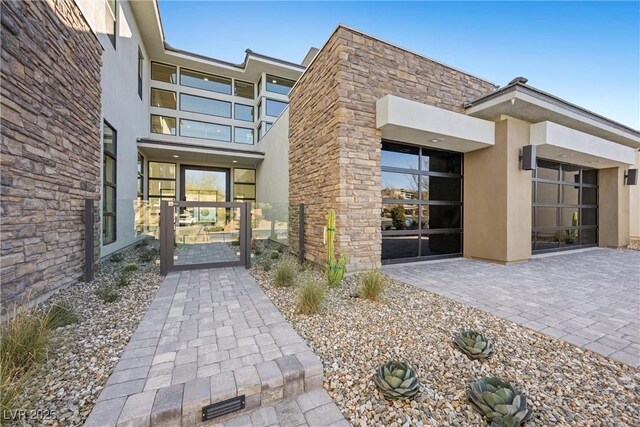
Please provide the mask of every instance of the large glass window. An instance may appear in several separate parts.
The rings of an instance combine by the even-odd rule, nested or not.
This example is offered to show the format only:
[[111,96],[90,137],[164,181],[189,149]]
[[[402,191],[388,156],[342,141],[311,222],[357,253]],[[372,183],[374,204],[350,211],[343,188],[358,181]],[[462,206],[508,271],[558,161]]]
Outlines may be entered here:
[[267,75],[266,90],[270,92],[286,95],[288,95],[291,89],[294,85],[295,81],[271,75]]
[[156,115],[151,115],[151,132],[153,133],[169,135],[176,135],[176,117],[171,117]]
[[116,239],[116,204],[117,196],[116,175],[117,132],[105,121],[103,124],[103,208],[102,223],[103,245],[113,243]]
[[254,142],[253,129],[244,128],[238,127],[234,127],[234,142],[238,143],[247,144],[253,144]]
[[172,109],[176,110],[177,106],[176,92],[154,88],[151,88],[151,98],[150,105],[156,107]]
[[232,91],[231,79],[186,69],[181,69],[180,74],[180,84],[185,86],[226,94],[231,95]]
[[278,101],[270,99],[266,99],[266,115],[273,117],[278,117],[286,108],[288,104],[285,102]]
[[212,99],[186,94],[180,94],[180,110],[185,111],[227,118],[231,118],[231,103],[229,102]]
[[234,119],[239,120],[254,122],[254,108],[251,106],[236,103],[234,106]]
[[114,48],[116,48],[117,30],[117,0],[106,0],[105,9],[105,32],[108,37]]
[[205,139],[228,142],[231,142],[231,126],[216,124],[190,120],[180,119],[180,136]]
[[138,49],[138,94],[140,98],[141,100],[142,98],[143,86],[143,73],[144,57],[141,51],[140,46]]
[[243,169],[237,168],[233,170],[234,186],[234,201],[255,201],[256,195],[255,187],[256,179],[255,169]]
[[157,162],[148,162],[148,187],[147,191],[150,209],[152,213],[157,214],[160,208],[160,202],[163,200],[175,200],[176,194],[176,165],[173,163]]
[[580,246],[597,244],[597,170],[587,169],[577,166],[539,159],[533,177],[532,230],[532,251],[556,250]]
[[235,80],[234,85],[234,95],[240,97],[250,99],[254,99],[255,96],[254,91],[254,84],[237,80]]
[[143,200],[144,196],[144,158],[142,154],[138,153],[137,164],[137,197],[139,201]]
[[175,66],[163,64],[152,62],[151,67],[151,79],[157,81],[174,84],[178,83],[177,82],[177,70]]
[[399,144],[383,142],[382,153],[382,197],[383,201],[381,217],[382,237],[382,261],[386,263],[402,260],[413,260],[424,257],[456,255],[461,253],[462,247],[462,154],[447,152]]

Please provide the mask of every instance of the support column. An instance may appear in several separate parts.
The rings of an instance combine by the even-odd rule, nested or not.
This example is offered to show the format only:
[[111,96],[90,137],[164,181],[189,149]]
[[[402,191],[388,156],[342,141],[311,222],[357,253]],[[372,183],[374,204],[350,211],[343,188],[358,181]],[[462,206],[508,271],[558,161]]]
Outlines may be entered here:
[[599,246],[604,247],[626,247],[629,243],[629,237],[630,223],[629,219],[630,207],[629,186],[625,186],[624,177],[626,168],[620,167],[600,169],[598,173],[599,179],[598,186],[599,218]]

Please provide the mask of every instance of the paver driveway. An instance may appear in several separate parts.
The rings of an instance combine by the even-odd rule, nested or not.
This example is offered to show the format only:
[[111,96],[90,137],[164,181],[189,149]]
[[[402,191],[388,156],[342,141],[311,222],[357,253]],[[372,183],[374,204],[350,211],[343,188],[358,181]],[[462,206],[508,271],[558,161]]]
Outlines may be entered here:
[[489,312],[530,328],[621,361],[636,367],[640,367],[640,251],[597,249],[561,253],[536,257],[527,263],[508,266],[467,259],[460,259],[385,266],[383,271],[395,279]]

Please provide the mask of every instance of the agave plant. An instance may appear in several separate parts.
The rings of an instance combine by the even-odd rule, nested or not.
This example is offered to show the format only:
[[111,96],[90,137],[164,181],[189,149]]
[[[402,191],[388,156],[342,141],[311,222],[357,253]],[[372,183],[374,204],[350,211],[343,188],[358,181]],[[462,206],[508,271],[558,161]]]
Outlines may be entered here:
[[390,361],[380,366],[374,376],[374,381],[384,396],[391,398],[410,398],[417,394],[420,385],[415,372],[410,365],[402,362],[394,361]]
[[482,413],[491,423],[491,427],[514,427],[519,426],[530,419],[532,415],[532,410],[527,407],[526,397],[509,382],[496,377],[486,377],[471,384],[471,389],[467,391],[467,397],[476,409]]
[[492,343],[483,335],[473,330],[467,330],[461,332],[454,337],[455,342],[460,349],[469,357],[473,359],[486,358],[492,355],[495,350]]

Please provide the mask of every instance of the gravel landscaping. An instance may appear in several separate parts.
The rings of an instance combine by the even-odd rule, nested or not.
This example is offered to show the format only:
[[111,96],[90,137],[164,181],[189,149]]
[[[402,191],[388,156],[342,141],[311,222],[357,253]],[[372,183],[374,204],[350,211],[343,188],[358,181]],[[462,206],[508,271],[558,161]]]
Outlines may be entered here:
[[[59,292],[43,303],[42,308],[46,309],[56,302],[67,301],[80,318],[80,322],[53,330],[54,345],[46,361],[27,384],[20,403],[21,408],[36,410],[41,414],[52,414],[51,420],[31,420],[35,425],[78,426],[83,424],[116,364],[122,352],[145,312],[162,281],[156,261],[144,262],[140,256],[152,247],[151,246],[124,250],[121,262],[106,261],[101,264],[92,283],[78,283]],[[127,286],[115,287],[118,300],[106,303],[95,294],[96,290],[114,284],[127,265],[133,262],[138,264],[138,270],[128,272],[129,282]]]
[[[347,277],[340,287],[328,290],[324,307],[318,315],[304,316],[296,312],[297,288],[276,287],[272,283],[272,273],[256,267],[251,271],[266,293],[297,331],[323,361],[325,379],[324,386],[353,425],[413,426],[418,425],[487,425],[467,400],[466,392],[472,382],[486,376],[499,376],[512,382],[526,394],[535,415],[527,425],[548,425],[637,426],[640,422],[640,371],[587,350],[583,350],[563,341],[542,334],[490,314],[399,282],[389,281],[381,303],[357,298],[357,276]],[[376,388],[373,379],[374,371],[383,363],[390,360],[406,361],[414,367],[421,382],[421,391],[412,401],[386,400]],[[471,360],[454,346],[453,336],[456,332],[471,328],[482,332],[495,344],[495,354],[484,360]]]

